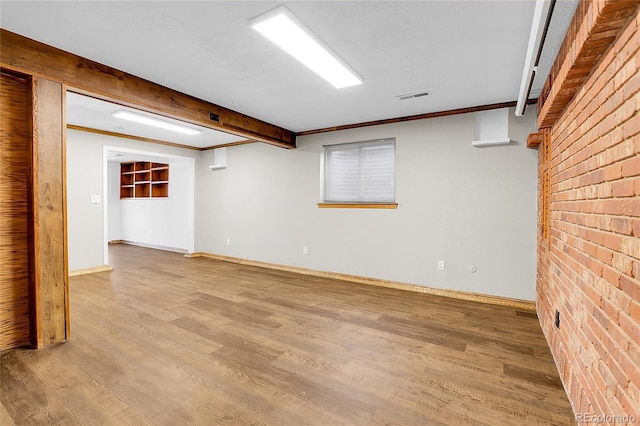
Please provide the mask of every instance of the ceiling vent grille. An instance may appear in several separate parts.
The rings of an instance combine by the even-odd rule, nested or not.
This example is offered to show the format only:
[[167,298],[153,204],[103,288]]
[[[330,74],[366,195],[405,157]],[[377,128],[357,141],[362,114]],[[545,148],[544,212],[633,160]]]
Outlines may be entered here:
[[425,91],[413,94],[411,94],[397,95],[396,97],[401,100],[407,100],[422,97],[430,95],[430,92],[426,91]]

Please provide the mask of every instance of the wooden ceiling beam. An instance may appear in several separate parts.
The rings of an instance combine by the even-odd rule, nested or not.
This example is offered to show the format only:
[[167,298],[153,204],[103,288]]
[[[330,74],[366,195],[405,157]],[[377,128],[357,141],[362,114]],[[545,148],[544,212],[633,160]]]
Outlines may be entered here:
[[538,148],[541,144],[543,142],[543,138],[544,136],[543,132],[536,132],[538,133],[533,133],[529,134],[526,143],[527,148]]
[[[359,128],[398,123],[410,121],[421,120],[442,117],[453,115],[464,114],[495,109],[515,107],[516,101],[505,102],[469,107],[458,108],[456,109],[432,112],[408,116],[400,117],[357,123],[336,126],[312,130],[298,132],[296,136],[303,136]],[[528,105],[537,103],[537,99],[531,100],[526,101]]]
[[296,134],[291,131],[223,107],[188,95],[93,61],[0,28],[0,64],[5,68],[31,75],[44,77],[67,85],[71,91],[95,97],[122,105],[139,109],[210,128],[285,148],[296,148]]

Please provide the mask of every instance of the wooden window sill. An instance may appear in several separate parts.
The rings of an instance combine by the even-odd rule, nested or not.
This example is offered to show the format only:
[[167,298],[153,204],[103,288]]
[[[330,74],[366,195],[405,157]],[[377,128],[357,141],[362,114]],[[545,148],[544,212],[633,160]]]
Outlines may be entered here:
[[372,209],[397,209],[398,205],[397,203],[318,203],[318,208],[349,208]]

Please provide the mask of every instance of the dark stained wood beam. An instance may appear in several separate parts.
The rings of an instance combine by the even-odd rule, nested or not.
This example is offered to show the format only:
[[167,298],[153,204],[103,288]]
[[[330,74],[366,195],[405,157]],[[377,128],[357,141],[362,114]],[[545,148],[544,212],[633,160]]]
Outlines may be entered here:
[[143,137],[121,133],[102,130],[98,129],[75,125],[67,124],[67,129],[75,130],[80,131],[91,133],[99,134],[112,137],[116,137],[144,142],[157,144],[192,150],[201,150],[200,148],[164,141],[156,139]]
[[538,146],[542,143],[543,139],[543,135],[542,131],[537,133],[533,133],[529,134],[527,140],[526,144],[527,148],[538,148]]
[[66,185],[66,161],[64,117],[65,113],[65,88],[63,84],[40,77],[33,77],[31,83],[32,111],[31,115],[32,127],[31,188],[33,256],[30,260],[32,344],[35,348],[41,348],[68,340],[70,334],[67,248]]
[[[318,129],[298,132],[296,136],[302,136],[344,130],[380,125],[427,119],[475,112],[501,108],[516,107],[516,101],[507,102],[460,108],[456,109],[406,116],[365,122],[343,125]],[[537,99],[533,100],[529,100],[526,104],[533,104],[537,103]]]
[[213,146],[201,148],[198,149],[201,151],[214,150],[214,149],[230,147],[248,144],[256,143],[258,141],[254,140],[244,140],[242,141],[232,142]]
[[259,142],[255,140],[245,140],[227,143],[203,148],[180,144],[156,139],[109,131],[98,129],[82,126],[67,124],[67,129],[80,131],[127,139],[150,143],[163,145],[186,149],[199,151],[203,151],[246,144],[257,143]]
[[172,118],[177,119],[285,148],[295,148],[295,133],[280,127],[182,93],[124,72],[5,30],[0,28],[0,63],[5,68],[31,75],[43,77],[67,85],[71,91],[92,96],[115,103],[156,113]]

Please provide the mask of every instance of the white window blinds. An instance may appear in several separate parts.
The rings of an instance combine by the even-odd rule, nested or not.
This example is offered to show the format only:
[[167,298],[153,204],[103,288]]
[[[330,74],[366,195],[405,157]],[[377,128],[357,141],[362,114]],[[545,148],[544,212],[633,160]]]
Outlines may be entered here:
[[324,151],[324,203],[395,203],[395,138],[389,139],[325,146]]

